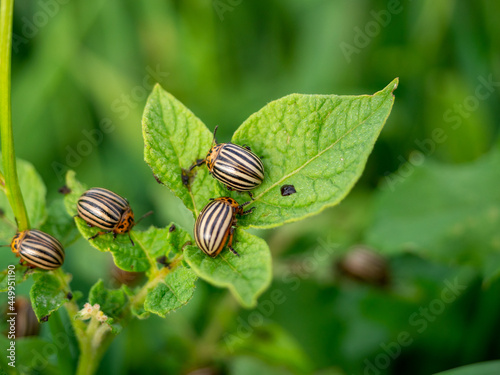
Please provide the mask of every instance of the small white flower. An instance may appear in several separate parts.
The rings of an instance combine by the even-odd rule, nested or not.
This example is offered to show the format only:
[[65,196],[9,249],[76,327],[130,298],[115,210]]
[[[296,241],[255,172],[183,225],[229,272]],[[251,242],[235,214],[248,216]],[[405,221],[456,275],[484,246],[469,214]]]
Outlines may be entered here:
[[99,311],[96,316],[97,320],[101,322],[101,323],[107,321],[108,317],[101,311]]

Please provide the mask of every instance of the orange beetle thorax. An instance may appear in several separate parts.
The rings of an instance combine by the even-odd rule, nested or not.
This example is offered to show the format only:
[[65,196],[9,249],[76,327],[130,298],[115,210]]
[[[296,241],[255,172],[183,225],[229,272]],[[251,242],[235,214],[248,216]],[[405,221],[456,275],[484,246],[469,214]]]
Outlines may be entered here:
[[234,208],[239,208],[240,205],[239,204],[237,201],[229,197],[221,197],[213,199],[216,201],[220,201],[225,203]]
[[213,170],[215,162],[224,144],[215,144],[209,151],[205,159],[206,163],[207,166],[210,172]]
[[13,238],[10,247],[11,245],[11,248],[12,252],[18,256],[21,243],[23,240],[25,236],[27,231],[22,231],[24,232],[17,232]]
[[113,231],[115,233],[119,233],[119,234],[128,232],[132,229],[135,224],[133,211],[132,211],[130,207],[128,207],[123,213],[120,221]]

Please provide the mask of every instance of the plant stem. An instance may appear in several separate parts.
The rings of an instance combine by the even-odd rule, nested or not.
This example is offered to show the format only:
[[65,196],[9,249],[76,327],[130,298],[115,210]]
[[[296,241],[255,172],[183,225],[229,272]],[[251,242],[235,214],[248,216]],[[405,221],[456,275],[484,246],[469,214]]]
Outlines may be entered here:
[[12,41],[12,21],[14,0],[1,0],[0,11],[0,124],[1,142],[3,165],[3,171],[5,180],[6,194],[13,211],[18,224],[18,230],[22,231],[30,228],[29,220],[20,188],[17,173],[12,127],[11,110],[11,82],[10,78]]
[[[108,327],[107,326],[91,321],[88,326],[85,336],[82,338],[80,350],[80,355],[77,368],[76,375],[93,375],[99,366],[100,360],[115,337],[116,336],[108,332],[100,333],[98,331]],[[104,340],[93,340],[96,335],[100,335],[100,338],[104,337]]]

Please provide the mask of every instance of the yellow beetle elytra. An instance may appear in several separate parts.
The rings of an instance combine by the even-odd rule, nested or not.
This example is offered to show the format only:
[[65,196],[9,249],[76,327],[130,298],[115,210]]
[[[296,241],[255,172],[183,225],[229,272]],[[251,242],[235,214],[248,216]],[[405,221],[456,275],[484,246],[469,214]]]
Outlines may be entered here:
[[57,239],[39,230],[34,229],[25,230],[26,231],[17,232],[13,238],[10,246],[14,254],[22,259],[20,263],[26,265],[31,268],[39,268],[47,270],[52,270],[61,267],[65,258],[65,253],[62,245]]
[[260,185],[264,178],[264,168],[262,162],[258,156],[254,154],[248,146],[243,147],[232,143],[217,143],[216,136],[217,126],[214,131],[213,145],[204,159],[197,160],[190,168],[190,172],[194,167],[206,164],[213,177],[225,185],[230,190],[234,190],[240,192],[248,192],[252,196],[250,191]]
[[[106,230],[96,234],[88,239],[93,239],[100,235],[112,233],[115,239],[118,234],[128,233],[132,245],[135,245],[130,236],[130,230],[137,224],[134,220],[134,214],[127,200],[115,193],[107,189],[94,187],[84,192],[80,197],[77,203],[78,216],[84,220],[89,227],[97,227]],[[139,221],[143,218],[153,213],[149,212],[143,215]]]
[[232,246],[234,231],[236,223],[236,215],[245,215],[251,213],[254,207],[244,212],[243,208],[251,202],[247,202],[241,205],[233,199],[228,197],[221,197],[211,200],[204,208],[196,220],[194,232],[197,245],[204,253],[212,257],[216,257],[220,253],[227,243],[228,248],[236,255],[239,255]]

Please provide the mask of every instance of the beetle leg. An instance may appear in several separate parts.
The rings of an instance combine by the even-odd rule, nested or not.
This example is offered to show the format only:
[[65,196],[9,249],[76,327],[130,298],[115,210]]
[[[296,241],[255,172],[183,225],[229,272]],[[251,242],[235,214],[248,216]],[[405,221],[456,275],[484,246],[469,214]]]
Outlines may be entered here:
[[96,234],[88,238],[88,240],[92,240],[99,236],[100,235],[105,233],[103,232],[97,232]]
[[249,146],[245,144],[243,145],[242,146],[242,147],[250,151],[251,151],[251,150],[250,146]]
[[254,211],[255,207],[253,207],[248,210],[242,212],[241,215],[246,215],[252,213]]
[[30,271],[35,268],[37,267],[31,264],[27,261],[21,258],[19,262],[20,265],[22,266],[26,266],[27,268],[25,272],[26,273]]
[[93,236],[88,238],[88,240],[92,240],[101,235],[107,234],[112,232],[113,231],[109,231],[105,232],[98,232]]
[[228,245],[227,245],[228,247],[235,255],[240,256],[234,249],[232,246],[233,241],[234,231],[235,229],[233,225],[230,230]]
[[254,200],[255,199],[252,192],[250,191],[248,191],[248,193],[251,199]]
[[231,186],[226,185],[227,190],[232,191],[233,191],[233,188],[229,187]]

